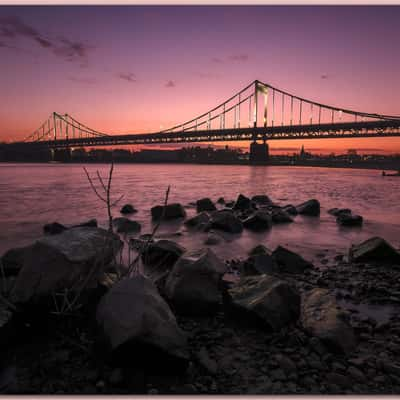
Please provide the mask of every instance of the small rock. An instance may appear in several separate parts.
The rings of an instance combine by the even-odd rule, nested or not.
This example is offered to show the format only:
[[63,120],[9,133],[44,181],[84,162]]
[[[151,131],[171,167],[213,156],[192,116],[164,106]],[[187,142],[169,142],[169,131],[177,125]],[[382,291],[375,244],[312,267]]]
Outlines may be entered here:
[[134,206],[130,204],[126,204],[120,209],[120,213],[123,214],[130,214],[135,213],[138,211],[133,207]]

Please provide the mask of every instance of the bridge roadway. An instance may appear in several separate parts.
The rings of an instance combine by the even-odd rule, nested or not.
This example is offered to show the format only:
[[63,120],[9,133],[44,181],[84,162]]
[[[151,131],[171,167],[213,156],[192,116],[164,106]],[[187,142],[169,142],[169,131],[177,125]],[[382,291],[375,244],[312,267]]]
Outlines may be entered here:
[[389,120],[350,122],[327,124],[294,125],[259,127],[239,128],[190,131],[185,131],[162,133],[133,134],[79,137],[71,137],[64,139],[34,142],[19,142],[18,145],[60,148],[98,146],[151,144],[212,142],[229,141],[272,140],[315,139],[369,137],[389,137],[400,136],[400,119],[398,120]]

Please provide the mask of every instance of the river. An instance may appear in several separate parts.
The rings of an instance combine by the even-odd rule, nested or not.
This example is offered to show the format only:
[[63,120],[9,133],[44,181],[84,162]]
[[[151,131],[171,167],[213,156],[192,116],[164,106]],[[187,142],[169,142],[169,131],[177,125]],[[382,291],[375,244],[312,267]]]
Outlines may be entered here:
[[[320,218],[297,216],[294,223],[273,226],[271,230],[263,233],[253,233],[246,230],[239,236],[224,235],[221,243],[213,247],[222,258],[233,258],[242,257],[254,246],[261,243],[272,249],[279,244],[286,246],[313,260],[322,252],[333,254],[346,252],[350,245],[375,235],[382,236],[396,247],[400,247],[400,177],[381,177],[380,171],[372,170],[274,166],[242,166],[175,164],[115,164],[112,186],[113,199],[123,194],[124,198],[121,204],[132,203],[139,211],[131,217],[142,224],[142,233],[148,233],[151,228],[150,208],[162,203],[167,186],[171,186],[169,202],[180,202],[185,206],[205,196],[215,201],[222,195],[226,200],[235,199],[240,192],[246,195],[266,194],[278,204],[298,204],[311,198],[317,198],[321,204]],[[84,165],[94,177],[97,168],[103,176],[107,174],[108,166],[104,164],[6,164],[0,164],[0,254],[10,248],[29,244],[42,234],[42,225],[55,221],[65,224],[74,224],[93,218],[98,219],[100,225],[106,226],[107,217],[105,208],[92,191],[83,170]],[[162,237],[169,237],[189,249],[203,246],[206,234],[188,232],[180,220],[162,224],[158,233]],[[364,217],[364,225],[360,228],[344,228],[337,225],[334,217],[328,214],[327,210],[333,207],[347,207]],[[195,208],[188,206],[187,210],[188,216],[195,215]],[[113,211],[114,217],[120,216],[118,206]],[[178,231],[183,233],[179,236],[169,235]]]

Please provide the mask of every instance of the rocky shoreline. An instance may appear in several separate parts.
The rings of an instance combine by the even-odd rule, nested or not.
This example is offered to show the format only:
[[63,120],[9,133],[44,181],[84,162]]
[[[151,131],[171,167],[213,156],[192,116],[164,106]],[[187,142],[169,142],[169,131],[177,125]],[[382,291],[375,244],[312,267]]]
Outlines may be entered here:
[[[177,203],[152,207],[151,214],[154,221],[181,220],[188,230],[208,232],[205,247],[189,252],[174,241],[157,238],[157,233],[138,236],[141,224],[128,217],[136,213],[136,208],[127,203],[121,210],[122,217],[113,219],[114,230],[120,235],[98,228],[95,219],[71,228],[58,222],[44,226],[45,235],[29,247],[8,250],[1,258],[0,345],[3,356],[0,361],[0,392],[26,394],[351,394],[400,394],[400,253],[383,239],[375,237],[349,248],[348,254],[330,256],[320,253],[320,262],[314,264],[282,245],[272,250],[261,244],[250,251],[247,258],[239,260],[222,260],[211,250],[221,231],[239,235],[245,229],[257,231],[272,229],[274,224],[290,224],[298,213],[319,219],[320,204],[315,198],[296,206],[274,204],[265,194],[249,198],[240,194],[235,201],[200,199],[195,204],[197,216],[186,219],[185,207]],[[331,209],[330,213],[341,226],[361,226],[364,219],[348,209]],[[134,261],[125,266],[119,254],[127,246]]]

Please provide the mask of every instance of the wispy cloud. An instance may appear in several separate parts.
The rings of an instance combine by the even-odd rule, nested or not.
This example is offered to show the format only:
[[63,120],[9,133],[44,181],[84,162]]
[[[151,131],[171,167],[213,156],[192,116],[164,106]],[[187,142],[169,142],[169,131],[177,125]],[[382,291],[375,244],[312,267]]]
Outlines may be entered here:
[[126,81],[131,82],[133,83],[137,81],[136,76],[134,73],[118,73],[117,76],[118,78]]
[[245,62],[249,60],[249,55],[244,53],[240,53],[236,54],[232,54],[223,58],[216,57],[212,57],[211,60],[214,63],[234,62]]
[[94,47],[87,44],[81,41],[72,40],[61,36],[54,37],[50,37],[44,33],[27,24],[21,19],[15,16],[10,17],[0,18],[0,37],[2,45],[1,47],[15,47],[15,41],[21,38],[26,38],[34,41],[38,46],[51,52],[58,57],[66,61],[73,62],[79,62],[83,66],[87,65],[88,54]]
[[174,81],[170,80],[165,84],[165,87],[170,88],[172,88],[176,86],[176,83]]

